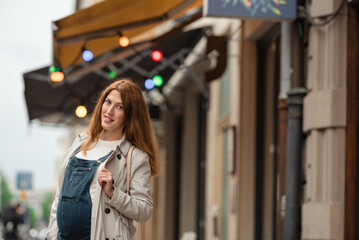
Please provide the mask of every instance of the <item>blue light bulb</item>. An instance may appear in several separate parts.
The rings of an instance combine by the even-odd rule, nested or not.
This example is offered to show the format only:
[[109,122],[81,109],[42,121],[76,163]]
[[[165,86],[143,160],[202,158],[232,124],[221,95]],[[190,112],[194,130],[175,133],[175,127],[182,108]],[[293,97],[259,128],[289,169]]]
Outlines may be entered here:
[[154,88],[155,86],[155,85],[152,79],[149,79],[145,80],[144,86],[145,84],[146,89],[150,90]]
[[91,61],[93,58],[93,54],[92,52],[88,50],[84,50],[82,54],[83,60],[87,62]]

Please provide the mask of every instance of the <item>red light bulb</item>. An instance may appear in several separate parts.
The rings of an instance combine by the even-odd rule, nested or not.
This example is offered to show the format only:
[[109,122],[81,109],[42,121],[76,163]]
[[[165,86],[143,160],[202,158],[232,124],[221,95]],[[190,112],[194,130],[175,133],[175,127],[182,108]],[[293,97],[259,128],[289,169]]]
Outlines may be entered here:
[[151,56],[154,62],[155,61],[160,61],[163,57],[163,55],[161,51],[156,50],[152,52]]

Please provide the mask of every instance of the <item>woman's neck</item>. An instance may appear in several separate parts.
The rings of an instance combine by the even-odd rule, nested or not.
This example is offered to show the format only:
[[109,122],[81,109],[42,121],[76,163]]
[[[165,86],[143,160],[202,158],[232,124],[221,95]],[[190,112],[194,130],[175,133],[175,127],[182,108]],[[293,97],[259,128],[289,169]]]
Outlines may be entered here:
[[100,135],[100,139],[106,141],[110,141],[121,140],[123,136],[123,133],[119,134],[116,134],[105,131],[101,131],[103,132]]

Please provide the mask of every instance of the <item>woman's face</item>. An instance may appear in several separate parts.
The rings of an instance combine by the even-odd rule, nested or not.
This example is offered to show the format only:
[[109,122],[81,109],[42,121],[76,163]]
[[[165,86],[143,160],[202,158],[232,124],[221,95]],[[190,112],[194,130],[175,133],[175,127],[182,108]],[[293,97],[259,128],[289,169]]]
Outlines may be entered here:
[[118,91],[112,90],[108,95],[105,100],[102,106],[101,115],[101,125],[103,129],[103,135],[104,140],[114,140],[121,139],[123,135],[123,130],[124,126],[125,116],[121,95]]

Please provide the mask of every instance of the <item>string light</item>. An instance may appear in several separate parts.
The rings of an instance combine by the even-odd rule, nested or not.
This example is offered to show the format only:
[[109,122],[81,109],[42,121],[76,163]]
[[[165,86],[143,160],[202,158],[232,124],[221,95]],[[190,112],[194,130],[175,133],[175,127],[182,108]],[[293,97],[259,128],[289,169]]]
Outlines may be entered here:
[[83,60],[87,62],[88,62],[92,60],[94,55],[93,54],[90,50],[83,49],[82,56]]
[[53,65],[49,67],[49,72],[52,73],[56,71],[60,71],[60,68],[56,67]]
[[75,112],[77,117],[82,118],[84,118],[87,114],[87,110],[85,106],[81,105],[80,105],[76,108]]
[[128,46],[130,42],[128,37],[124,36],[120,36],[119,41],[119,45],[122,47],[126,47]]
[[153,89],[155,86],[155,85],[152,79],[146,79],[144,83],[146,89],[149,90]]
[[108,77],[111,79],[115,79],[117,75],[115,71],[111,70],[108,72]]
[[51,81],[56,82],[60,82],[64,80],[64,73],[62,72],[54,72],[50,74],[50,77]]
[[64,80],[64,74],[60,69],[59,67],[51,66],[49,67],[50,79],[53,82],[60,82]]
[[152,60],[155,61],[160,61],[163,57],[163,56],[162,52],[158,50],[154,50],[151,55]]
[[158,75],[155,75],[152,80],[153,80],[154,84],[156,87],[160,87],[163,83],[163,79],[162,76]]

